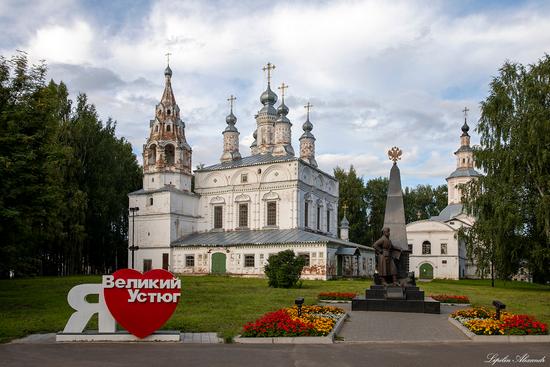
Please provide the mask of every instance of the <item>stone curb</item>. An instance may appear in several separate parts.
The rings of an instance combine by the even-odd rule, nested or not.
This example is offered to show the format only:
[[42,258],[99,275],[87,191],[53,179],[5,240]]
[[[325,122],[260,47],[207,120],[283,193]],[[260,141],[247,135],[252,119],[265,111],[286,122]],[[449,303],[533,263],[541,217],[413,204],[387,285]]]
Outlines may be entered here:
[[242,337],[239,335],[234,338],[234,343],[245,344],[333,344],[335,337],[342,327],[345,320],[349,316],[346,312],[337,322],[331,332],[327,336],[317,337],[310,337],[306,336],[300,337]]
[[471,307],[471,304],[469,303],[466,304],[462,303],[445,303],[441,302],[440,304],[446,306],[450,306],[467,307]]
[[547,343],[550,342],[550,335],[479,335],[475,334],[469,330],[457,320],[449,317],[448,320],[468,337],[471,341],[480,342],[490,342],[503,343],[501,342],[518,343],[526,342],[530,343],[545,342]]
[[352,302],[351,300],[325,300],[319,299],[318,302],[323,303],[332,303],[336,304],[341,303],[348,303],[348,304]]

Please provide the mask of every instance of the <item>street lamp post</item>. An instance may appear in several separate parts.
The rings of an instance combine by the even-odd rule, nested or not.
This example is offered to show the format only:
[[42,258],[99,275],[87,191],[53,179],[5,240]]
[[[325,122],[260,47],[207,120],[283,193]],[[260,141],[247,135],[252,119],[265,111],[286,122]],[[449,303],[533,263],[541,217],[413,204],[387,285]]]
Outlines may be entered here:
[[139,207],[130,207],[129,209],[132,214],[132,244],[129,248],[132,254],[131,263],[131,268],[134,269],[134,255],[135,251],[139,249],[139,246],[135,246],[135,240],[134,242],[135,234],[135,216],[137,211],[139,211]]

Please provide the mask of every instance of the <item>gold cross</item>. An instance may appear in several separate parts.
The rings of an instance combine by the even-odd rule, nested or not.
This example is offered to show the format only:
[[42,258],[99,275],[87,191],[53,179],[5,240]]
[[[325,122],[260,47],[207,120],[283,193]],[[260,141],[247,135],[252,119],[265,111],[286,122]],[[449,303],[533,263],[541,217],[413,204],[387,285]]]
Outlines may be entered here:
[[280,87],[277,88],[280,90],[281,90],[282,100],[284,101],[285,92],[285,89],[289,88],[288,87],[288,85],[287,85],[283,82]]
[[226,100],[230,102],[230,107],[232,113],[233,106],[233,102],[236,100],[236,96],[235,98],[232,94],[230,97],[231,98],[229,98]]
[[172,53],[168,52],[164,55],[167,57],[167,65],[169,65],[169,58],[171,54]]
[[466,106],[463,111],[462,109],[462,111],[464,114],[465,119],[467,118],[467,114],[469,111],[469,110]]
[[305,109],[306,107],[307,113],[307,118],[309,121],[309,117],[310,109],[313,107],[315,107],[309,103],[311,102],[308,102],[307,105],[304,106]]
[[267,71],[268,86],[270,85],[271,75],[271,70],[275,69],[277,67],[269,62],[268,62],[266,66],[261,70],[266,71]]
[[348,207],[348,206],[345,202],[342,206],[342,208],[344,211],[344,216],[346,216],[347,211]]

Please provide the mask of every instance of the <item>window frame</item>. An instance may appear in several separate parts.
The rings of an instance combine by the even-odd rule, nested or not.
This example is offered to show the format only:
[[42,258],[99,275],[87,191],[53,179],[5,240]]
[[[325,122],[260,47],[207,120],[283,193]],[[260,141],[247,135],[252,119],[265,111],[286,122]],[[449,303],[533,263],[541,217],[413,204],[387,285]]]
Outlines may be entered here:
[[272,227],[277,226],[277,202],[275,201],[267,201],[266,204],[266,225]]
[[[239,203],[238,208],[238,228],[248,228],[249,226],[249,204],[247,203]],[[246,215],[243,216],[243,212],[242,208],[246,208]]]
[[[152,270],[153,266],[152,265],[152,259],[143,259],[143,271],[144,273],[148,271]],[[147,264],[148,266],[145,265]]]
[[216,229],[223,229],[223,205],[214,205],[213,210],[213,228]]
[[304,266],[311,266],[311,257],[310,253],[306,252],[300,252],[302,253],[298,253],[298,257],[300,257],[305,259],[305,263]]
[[[448,255],[448,244],[446,243],[441,243],[440,246],[440,254],[443,255]],[[442,250],[446,249],[445,250],[445,251]]]
[[[254,268],[255,266],[255,254],[245,254],[244,257],[244,264],[243,264],[245,268]],[[252,259],[252,264],[251,266],[249,260]]]
[[[191,255],[185,255],[185,267],[187,268],[196,266],[195,265],[195,255],[193,254]],[[192,261],[191,265],[189,261],[190,260]]]
[[431,242],[429,241],[424,241],[422,244],[422,255],[431,255]]
[[304,227],[309,228],[309,202],[307,201],[305,201],[304,210]]

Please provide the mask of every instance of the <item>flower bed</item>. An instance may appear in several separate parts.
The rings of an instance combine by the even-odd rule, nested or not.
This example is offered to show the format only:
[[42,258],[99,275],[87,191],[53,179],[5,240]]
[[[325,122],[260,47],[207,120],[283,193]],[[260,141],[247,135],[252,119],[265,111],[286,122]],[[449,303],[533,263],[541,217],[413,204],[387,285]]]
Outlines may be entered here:
[[345,311],[339,308],[331,306],[302,306],[302,314],[298,318],[298,310],[295,305],[294,307],[281,309],[274,312],[267,313],[255,321],[247,323],[243,328],[242,337],[284,337],[307,336],[326,336],[331,332],[338,319],[344,315]]
[[451,314],[451,318],[455,319],[476,335],[548,335],[548,325],[538,321],[533,317],[528,315],[517,315],[506,312],[501,312],[501,319],[497,321],[495,311],[488,310],[484,308],[471,308],[473,309],[459,310]]
[[452,295],[443,294],[439,295],[430,295],[430,297],[440,302],[444,303],[465,304],[469,304],[470,302],[469,298],[467,296],[457,295]]
[[321,292],[323,293],[319,293],[318,298],[320,300],[339,300],[350,301],[358,295],[355,293],[330,292]]

